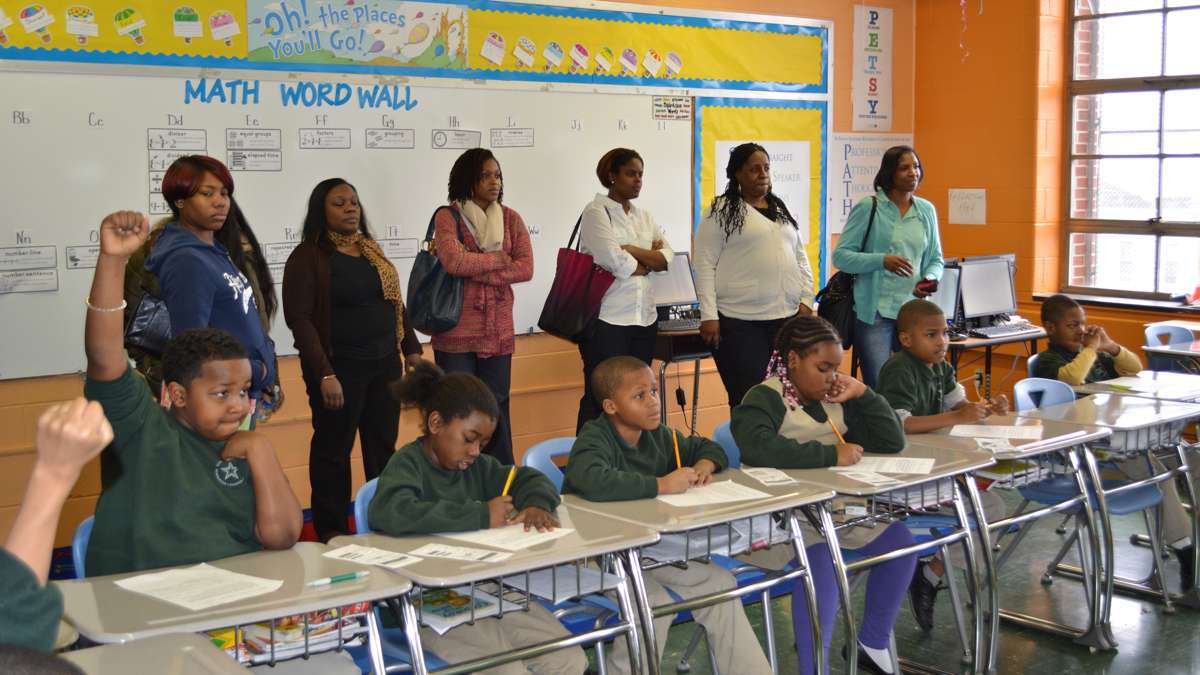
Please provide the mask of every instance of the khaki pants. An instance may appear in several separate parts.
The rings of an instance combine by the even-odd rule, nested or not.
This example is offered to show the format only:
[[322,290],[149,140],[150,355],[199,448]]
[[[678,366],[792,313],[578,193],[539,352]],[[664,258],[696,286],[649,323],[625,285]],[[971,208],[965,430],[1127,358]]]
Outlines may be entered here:
[[[693,611],[693,616],[706,630],[708,639],[715,653],[719,672],[726,675],[771,675],[770,665],[746,616],[740,601],[733,600]],[[685,599],[735,587],[737,582],[730,573],[721,567],[692,561],[685,570],[670,566],[645,572],[648,599],[652,607],[670,603],[673,599],[666,590],[666,586]],[[627,675],[631,670],[625,639],[617,639],[607,654],[609,672],[613,675]],[[654,620],[657,647],[660,658],[666,644],[672,617],[666,616]]]
[[[528,611],[506,612],[502,618],[487,618],[476,621],[474,625],[460,625],[441,635],[426,627],[419,629],[423,647],[449,663],[455,664],[557,638],[568,636],[568,632],[554,616],[534,601]],[[513,662],[479,672],[491,675],[580,675],[587,670],[587,658],[580,647],[571,647],[526,660]]]

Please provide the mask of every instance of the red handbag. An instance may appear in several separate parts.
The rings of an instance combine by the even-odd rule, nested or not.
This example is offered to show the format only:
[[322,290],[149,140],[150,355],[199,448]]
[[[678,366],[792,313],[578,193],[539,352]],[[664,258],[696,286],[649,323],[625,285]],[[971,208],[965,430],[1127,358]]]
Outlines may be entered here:
[[577,222],[566,247],[559,249],[555,277],[538,322],[539,328],[552,335],[578,343],[585,339],[593,323],[598,317],[603,297],[615,280],[611,272],[595,264],[593,256],[579,251],[576,239],[582,220],[582,214]]

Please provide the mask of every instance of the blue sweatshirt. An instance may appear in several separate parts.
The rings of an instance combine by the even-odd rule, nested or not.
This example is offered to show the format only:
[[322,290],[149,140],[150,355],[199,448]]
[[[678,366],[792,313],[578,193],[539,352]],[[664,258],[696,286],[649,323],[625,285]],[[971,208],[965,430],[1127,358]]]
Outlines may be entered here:
[[218,242],[208,245],[175,222],[170,222],[159,237],[145,263],[146,269],[158,277],[170,317],[173,336],[195,328],[217,328],[228,332],[239,340],[248,353],[252,368],[251,394],[257,398],[260,392],[274,382],[275,347],[273,341],[263,330],[252,288],[247,278],[236,268],[224,246]]

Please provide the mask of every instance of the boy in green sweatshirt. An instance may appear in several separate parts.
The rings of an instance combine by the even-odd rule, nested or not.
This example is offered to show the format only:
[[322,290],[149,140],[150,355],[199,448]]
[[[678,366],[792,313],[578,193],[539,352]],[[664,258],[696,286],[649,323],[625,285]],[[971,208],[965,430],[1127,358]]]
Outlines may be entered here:
[[[591,501],[618,501],[685,492],[691,487],[710,483],[713,474],[726,468],[729,462],[721,446],[703,437],[678,437],[672,429],[662,424],[656,377],[647,365],[635,357],[619,356],[602,361],[592,373],[592,391],[604,414],[584,424],[571,451],[564,478],[564,493],[575,493]],[[719,672],[767,675],[772,671],[739,602],[728,602],[692,611],[697,621],[704,626],[715,652]],[[652,607],[672,602],[668,589],[685,599],[735,587],[737,582],[729,572],[711,564],[691,561],[684,570],[670,565],[645,572],[646,589]],[[620,640],[609,653],[609,671],[621,675],[631,672],[628,650]],[[661,617],[655,620],[657,654],[663,654],[672,617]],[[676,463],[676,442],[680,462]]]
[[[525,529],[550,530],[560,525],[552,513],[561,501],[552,482],[533,468],[518,468],[508,494],[503,494],[511,468],[483,452],[496,428],[499,410],[495,397],[480,379],[465,373],[446,374],[433,363],[423,362],[392,387],[398,401],[417,405],[422,413],[424,435],[396,451],[378,478],[376,492],[367,510],[371,528],[393,536],[469,531],[522,523]],[[423,645],[449,663],[459,663],[569,635],[561,623],[538,603],[531,603],[528,611],[505,613],[502,618],[490,617],[456,627],[442,635],[424,626],[420,630]],[[587,669],[587,661],[580,647],[571,647],[482,671],[491,675],[579,675]]]

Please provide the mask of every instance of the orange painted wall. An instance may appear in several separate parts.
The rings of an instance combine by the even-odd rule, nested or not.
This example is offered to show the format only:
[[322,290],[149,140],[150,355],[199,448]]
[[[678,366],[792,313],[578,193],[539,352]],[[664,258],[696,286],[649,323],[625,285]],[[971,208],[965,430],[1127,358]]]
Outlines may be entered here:
[[[518,452],[541,440],[573,433],[577,404],[582,388],[581,365],[575,346],[548,336],[519,337],[514,358],[511,408]],[[82,382],[74,375],[0,382],[0,539],[8,533],[33,463],[33,434],[36,417],[52,404],[81,394]],[[834,131],[849,131],[852,3],[841,0],[724,0],[719,2],[669,1],[643,4],[652,7],[683,7],[704,10],[824,19],[834,21]],[[275,419],[262,427],[275,443],[289,480],[304,505],[308,503],[307,451],[310,435],[309,412],[296,358],[284,358],[280,366],[288,402]],[[913,131],[913,0],[877,0],[873,5],[894,8],[895,80],[893,103],[896,132]],[[67,545],[77,523],[92,513],[100,486],[98,462],[87,468],[65,507],[58,531],[57,545]],[[702,364],[699,429],[706,434],[728,417],[725,394],[711,360]],[[691,364],[669,371],[668,397],[673,401],[675,384],[679,383],[691,398]],[[406,442],[418,433],[416,416],[408,410],[402,418],[400,440]],[[685,425],[677,408],[670,416],[670,423],[681,428]],[[361,465],[355,452],[355,486],[362,482]]]

